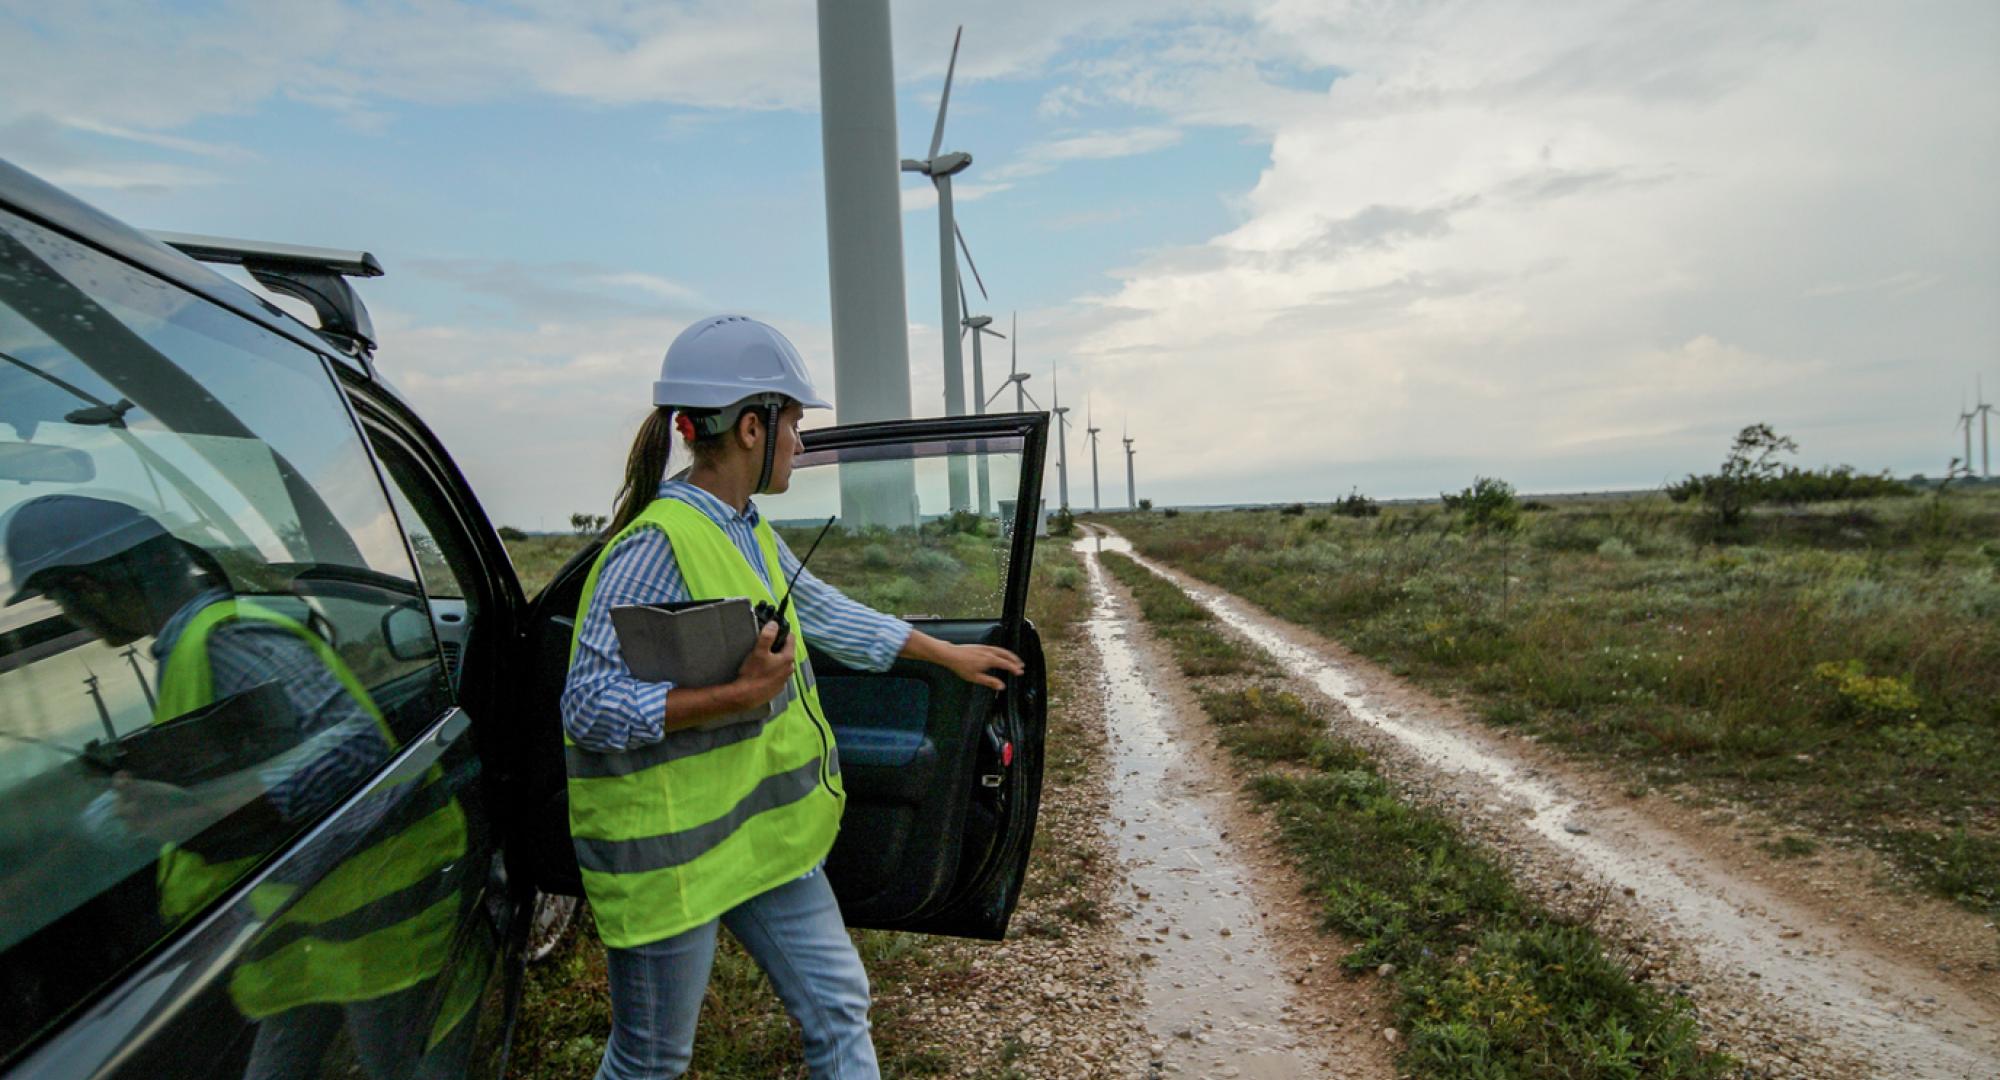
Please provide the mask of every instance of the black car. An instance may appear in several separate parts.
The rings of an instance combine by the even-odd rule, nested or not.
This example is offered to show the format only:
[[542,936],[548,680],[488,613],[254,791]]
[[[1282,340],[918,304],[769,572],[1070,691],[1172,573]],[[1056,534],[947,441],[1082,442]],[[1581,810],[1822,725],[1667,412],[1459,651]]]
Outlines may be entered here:
[[[373,331],[348,279],[381,273],[369,255],[144,235],[0,161],[0,682],[0,1070],[10,1077],[493,1076],[503,1071],[535,911],[581,890],[567,830],[559,699],[578,596],[596,546],[579,553],[537,597],[524,596],[506,549],[445,449],[375,367]],[[809,432],[790,492],[759,504],[796,546],[831,513],[843,519],[812,561],[818,576],[949,641],[1003,644],[1024,656],[1029,672],[996,694],[914,661],[868,675],[816,655],[817,683],[838,740],[850,806],[828,869],[850,925],[998,939],[1018,898],[1038,807],[1045,710],[1041,644],[1024,614],[1036,516],[1012,508],[1038,506],[1047,416],[1028,414],[868,424]],[[235,263],[264,286],[311,304],[316,328],[199,261]]]

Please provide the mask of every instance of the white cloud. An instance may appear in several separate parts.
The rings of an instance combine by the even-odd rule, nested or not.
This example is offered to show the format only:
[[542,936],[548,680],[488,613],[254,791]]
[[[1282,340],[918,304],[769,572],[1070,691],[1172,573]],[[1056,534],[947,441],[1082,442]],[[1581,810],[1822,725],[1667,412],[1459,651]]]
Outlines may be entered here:
[[[1972,42],[1993,40],[1994,8],[1961,4],[1922,19],[1867,4],[1681,7],[1593,4],[1561,8],[1483,2],[1404,6],[1271,4],[1251,42],[1283,38],[1304,57],[1293,64],[1346,71],[1325,94],[1215,86],[1211,64],[1258,66],[1224,48],[1179,66],[1138,50],[1089,67],[1089,85],[1057,87],[1050,100],[1146,103],[1178,125],[1229,120],[1270,131],[1270,162],[1241,200],[1242,222],[1201,245],[1152,254],[1117,275],[1116,287],[1069,310],[1036,315],[1061,327],[1058,345],[1151,430],[1150,466],[1169,496],[1201,501],[1336,495],[1355,482],[1426,491],[1497,471],[1532,485],[1648,482],[1713,460],[1737,426],[1762,419],[1798,433],[1808,458],[1901,468],[1925,462],[1945,424],[1936,398],[2000,346],[1990,298],[2000,285],[2000,211],[1989,195],[2000,166],[1994,142],[1965,136],[2000,124],[2000,68]],[[1161,423],[1199,432],[1212,417],[1219,437],[1159,438]],[[1240,113],[1267,92],[1277,106],[1260,118]]]
[[[1041,102],[1029,148],[1003,161],[984,156],[960,203],[1008,193],[1058,196],[1063,164],[1157,152],[1220,125],[1269,147],[1262,172],[1225,197],[1236,220],[1203,243],[1130,253],[1098,294],[1023,315],[1031,357],[1069,357],[1065,385],[1094,391],[1099,421],[1113,431],[1128,412],[1158,496],[1201,501],[1336,495],[1355,482],[1391,495],[1460,485],[1478,470],[1537,486],[1644,481],[1711,462],[1736,426],[1765,419],[1799,436],[1807,454],[1869,467],[1940,460],[1958,387],[2000,348],[1999,286],[2000,70],[1990,55],[2000,9],[1978,0],[1907,9],[1864,2],[1739,4],[1440,2],[1029,3],[979,11],[967,28],[958,87],[1011,79]],[[529,0],[497,11],[444,0],[417,6],[269,1],[200,13],[12,3],[0,18],[26,30],[0,56],[0,133],[17,159],[63,184],[159,187],[212,183],[233,150],[179,129],[280,98],[319,104],[353,126],[393,126],[396,105],[554,96],[589,105],[647,103],[705,110],[660,121],[683,136],[732,109],[811,109],[818,93],[812,9],[769,1],[667,5]],[[423,267],[507,309],[501,326],[383,319],[387,360],[479,475],[528,484],[522,500],[567,498],[578,473],[615,478],[624,435],[616,418],[668,339],[704,301],[685,283],[599,266],[542,267],[440,260]],[[893,10],[902,86],[935,87],[962,7],[899,2]],[[913,398],[925,412],[942,394],[936,329],[912,333]],[[1129,206],[1044,201],[1030,220],[1084,222],[1129,214]],[[935,261],[933,232],[909,220],[910,259]],[[904,209],[934,208],[931,185],[905,177]],[[825,325],[798,324],[792,331],[824,357]],[[521,428],[563,446],[529,456]],[[131,159],[124,142],[190,160]]]

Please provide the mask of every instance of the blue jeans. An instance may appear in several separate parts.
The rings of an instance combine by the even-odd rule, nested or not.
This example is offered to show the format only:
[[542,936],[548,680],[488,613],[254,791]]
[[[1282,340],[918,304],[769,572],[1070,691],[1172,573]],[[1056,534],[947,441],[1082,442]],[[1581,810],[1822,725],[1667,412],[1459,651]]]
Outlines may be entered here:
[[[790,1015],[801,1025],[806,1063],[814,1080],[870,1080],[880,1077],[868,1024],[870,993],[865,971],[845,927],[823,870],[817,870],[744,902],[720,918],[772,982]],[[600,1080],[663,1080],[683,1075],[690,1062],[696,1024],[712,966],[718,922],[714,921],[670,938],[629,949],[607,948],[614,1025],[596,1078]]]

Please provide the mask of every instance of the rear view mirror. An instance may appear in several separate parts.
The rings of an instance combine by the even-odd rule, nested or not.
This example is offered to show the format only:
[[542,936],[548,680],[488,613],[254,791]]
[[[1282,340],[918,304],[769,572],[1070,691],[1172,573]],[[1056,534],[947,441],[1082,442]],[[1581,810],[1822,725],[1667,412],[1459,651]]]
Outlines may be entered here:
[[439,651],[434,629],[428,615],[418,602],[414,601],[392,607],[382,618],[381,630],[389,651],[394,658],[405,662],[424,660],[437,656]]
[[0,442],[0,480],[29,482],[83,483],[91,480],[96,476],[94,464],[89,454],[72,448],[11,441]]

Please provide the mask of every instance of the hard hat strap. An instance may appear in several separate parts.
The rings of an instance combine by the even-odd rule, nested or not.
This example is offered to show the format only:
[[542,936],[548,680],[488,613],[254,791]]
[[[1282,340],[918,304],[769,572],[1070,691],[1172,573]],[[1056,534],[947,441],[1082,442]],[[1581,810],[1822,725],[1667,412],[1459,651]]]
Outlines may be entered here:
[[759,494],[765,493],[773,472],[775,460],[775,449],[778,439],[778,424],[782,406],[776,403],[769,403],[764,406],[765,436],[765,444],[761,472],[753,491]]

